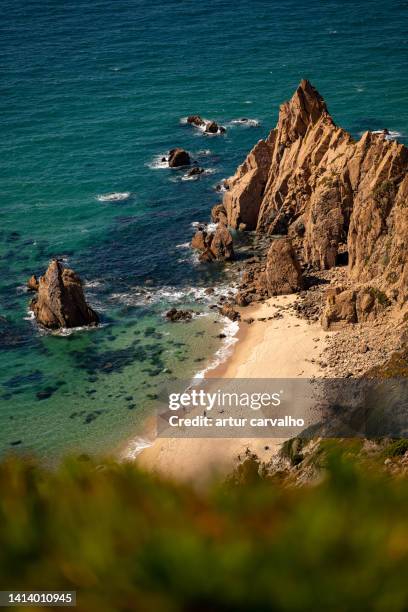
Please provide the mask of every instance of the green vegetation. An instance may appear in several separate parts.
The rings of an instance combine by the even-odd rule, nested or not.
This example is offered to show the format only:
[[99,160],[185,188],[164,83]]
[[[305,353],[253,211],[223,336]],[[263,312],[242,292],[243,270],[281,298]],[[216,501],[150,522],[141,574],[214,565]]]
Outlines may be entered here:
[[389,612],[406,610],[408,606],[408,584],[405,578],[408,567],[408,481],[381,476],[381,470],[354,461],[350,453],[341,453],[329,440],[325,450],[325,478],[317,485],[306,487],[287,487],[274,480],[251,479],[251,484],[236,486],[218,485],[201,494],[187,486],[161,481],[139,472],[134,466],[109,463],[97,467],[90,461],[68,461],[54,472],[47,471],[31,461],[11,459],[0,465],[0,589],[56,589],[77,590],[78,610],[82,612],[120,612],[124,611],[159,612],[253,611],[370,610]]
[[385,293],[374,287],[369,287],[368,291],[371,295],[380,305],[384,307],[388,307],[391,303],[389,299]]
[[303,458],[302,450],[309,440],[301,438],[293,438],[285,441],[282,445],[280,452],[283,457],[289,460],[292,466],[297,465],[302,462]]
[[392,442],[387,446],[384,452],[385,456],[389,458],[400,457],[404,455],[408,450],[408,439],[400,439]]

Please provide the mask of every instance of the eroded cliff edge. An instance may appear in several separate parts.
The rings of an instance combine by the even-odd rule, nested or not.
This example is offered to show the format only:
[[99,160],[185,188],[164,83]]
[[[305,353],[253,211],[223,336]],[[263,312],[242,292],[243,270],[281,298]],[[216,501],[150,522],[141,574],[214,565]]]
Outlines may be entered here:
[[[346,287],[339,286],[328,293],[326,312],[322,322],[327,329],[340,324],[368,320],[386,307],[394,307],[404,315],[408,294],[408,252],[406,247],[408,235],[408,149],[403,145],[388,139],[386,133],[365,133],[358,142],[335,124],[322,97],[308,81],[303,80],[290,101],[281,106],[277,125],[265,140],[259,140],[232,178],[227,179],[223,202],[229,226],[235,229],[256,231],[267,236],[286,235],[304,270],[329,270],[340,263],[347,264]],[[274,254],[268,254],[263,264],[248,270],[238,298],[243,305],[272,293],[270,289],[271,268],[276,266],[276,246]]]

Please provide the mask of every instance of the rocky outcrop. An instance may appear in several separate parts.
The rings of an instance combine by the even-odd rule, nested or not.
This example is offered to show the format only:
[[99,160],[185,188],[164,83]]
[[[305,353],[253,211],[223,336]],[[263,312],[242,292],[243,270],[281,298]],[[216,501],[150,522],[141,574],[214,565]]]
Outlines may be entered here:
[[33,275],[28,279],[27,284],[27,289],[30,291],[38,291],[39,284],[38,281],[37,277],[34,275]]
[[267,255],[265,275],[265,284],[269,296],[291,294],[301,290],[303,286],[302,271],[289,237],[273,240]]
[[198,176],[204,173],[205,171],[204,169],[197,166],[195,166],[190,170],[188,171],[187,176],[190,177]]
[[86,303],[81,280],[73,270],[63,267],[62,263],[54,259],[50,264],[44,276],[39,277],[38,294],[32,301],[30,307],[34,314],[38,323],[47,328],[53,329],[78,327],[98,324],[99,318],[96,312]]
[[368,286],[352,289],[345,289],[342,287],[333,287],[328,289],[326,293],[326,304],[323,312],[321,321],[322,325],[325,330],[337,330],[349,324],[361,323],[374,320],[389,307],[391,302],[385,294],[377,288]]
[[223,203],[227,212],[228,224],[237,230],[241,223],[245,223],[247,230],[252,230],[256,228],[258,220],[259,212],[264,194],[269,168],[271,161],[271,148],[267,142],[260,140],[251,151],[244,162],[238,169],[235,175],[225,181],[227,189],[224,195]]
[[190,165],[191,161],[190,157],[187,151],[181,148],[174,148],[169,151],[168,164],[170,168],[181,167]]
[[214,223],[221,223],[225,225],[228,223],[226,210],[223,204],[218,204],[214,205],[211,211],[211,221]]
[[204,126],[205,124],[204,120],[198,115],[192,115],[187,117],[187,123],[194,126],[199,127]]
[[219,223],[211,241],[210,249],[213,254],[215,259],[222,261],[227,261],[233,259],[234,255],[233,244],[233,239],[231,234],[227,227],[223,223]]
[[357,143],[344,129],[335,125],[321,96],[308,81],[302,81],[291,100],[281,106],[277,125],[266,139],[258,142],[233,177],[227,180],[228,189],[223,199],[229,225],[234,228],[249,229],[265,235],[288,234],[304,266],[317,270],[331,269],[341,261],[348,263],[349,280],[359,284],[370,284],[387,293],[387,297],[402,307],[408,300],[408,252],[405,246],[408,238],[408,219],[406,214],[408,198],[408,148],[391,140],[387,132],[365,133]]
[[204,228],[199,228],[193,238],[191,244],[192,248],[196,249],[202,252],[200,256],[200,261],[205,262],[210,262],[215,260],[222,261],[228,261],[234,259],[233,240],[232,235],[224,223],[225,222],[220,221],[217,226],[216,230],[213,232],[209,232]]
[[241,318],[240,314],[230,303],[226,303],[219,307],[219,311],[221,315],[226,317],[233,321],[239,321]]
[[187,123],[196,127],[203,129],[204,132],[208,134],[220,134],[225,133],[226,129],[213,120],[207,120],[198,115],[192,115],[187,117]]

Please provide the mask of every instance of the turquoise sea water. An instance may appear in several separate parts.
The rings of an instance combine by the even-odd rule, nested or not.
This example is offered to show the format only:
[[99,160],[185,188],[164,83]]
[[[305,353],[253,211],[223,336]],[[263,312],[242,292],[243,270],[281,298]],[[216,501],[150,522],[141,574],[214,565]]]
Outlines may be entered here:
[[[65,1],[3,0],[0,30],[0,351],[0,451],[36,452],[50,460],[66,451],[99,452],[113,449],[134,433],[151,409],[158,383],[170,377],[185,377],[202,368],[221,344],[217,336],[224,323],[208,312],[208,298],[196,303],[204,288],[229,281],[221,269],[197,264],[185,244],[192,238],[192,222],[208,219],[209,208],[219,200],[213,185],[233,172],[251,146],[275,125],[279,104],[290,97],[302,77],[309,78],[324,96],[335,121],[358,136],[363,130],[389,128],[401,142],[408,142],[408,1],[402,0],[354,2],[306,0],[196,1]],[[96,331],[82,331],[64,337],[42,334],[29,318],[24,283],[32,273],[41,274],[53,256],[63,257],[85,279],[88,300],[101,313],[104,325]],[[196,181],[181,181],[182,173],[156,168],[154,162],[174,146],[183,146],[210,172]],[[191,112],[215,119],[228,127],[225,137],[207,137],[179,122]],[[204,313],[190,324],[168,324],[162,316],[168,304],[193,305]],[[242,116],[259,120],[260,127],[245,127],[229,123]],[[99,198],[110,193],[129,194],[116,201]]]

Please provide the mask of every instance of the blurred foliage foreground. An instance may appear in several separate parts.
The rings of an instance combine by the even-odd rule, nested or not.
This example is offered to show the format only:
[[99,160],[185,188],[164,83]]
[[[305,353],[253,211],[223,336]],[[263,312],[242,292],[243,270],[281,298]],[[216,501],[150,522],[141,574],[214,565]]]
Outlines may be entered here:
[[386,477],[366,464],[358,463],[338,452],[332,452],[327,459],[324,478],[316,485],[299,488],[286,486],[272,479],[237,485],[229,484],[217,485],[202,493],[187,486],[166,482],[142,473],[130,464],[106,463],[102,469],[91,462],[67,461],[55,471],[48,471],[27,460],[9,459],[0,464],[0,589],[77,590],[77,609],[84,612],[137,610],[142,612],[203,611],[348,610],[379,610],[388,612],[408,609],[408,482],[404,479]]

